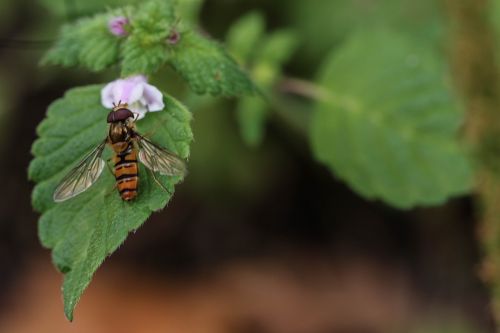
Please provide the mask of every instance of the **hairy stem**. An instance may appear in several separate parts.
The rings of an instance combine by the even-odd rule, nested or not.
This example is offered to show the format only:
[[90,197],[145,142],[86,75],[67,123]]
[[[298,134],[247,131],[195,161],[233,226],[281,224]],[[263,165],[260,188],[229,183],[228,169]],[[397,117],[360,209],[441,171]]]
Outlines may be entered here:
[[472,149],[477,158],[476,197],[480,226],[479,235],[484,253],[482,276],[489,285],[492,292],[492,310],[498,326],[500,322],[500,95],[494,38],[494,31],[488,16],[491,8],[490,0],[445,0],[446,6],[453,28],[452,57],[455,77],[457,85],[465,97],[467,113],[464,131],[465,139]]
[[318,85],[313,82],[295,78],[285,78],[280,82],[279,86],[279,90],[284,93],[294,94],[300,96],[314,100],[326,100],[331,98],[330,93],[328,90]]

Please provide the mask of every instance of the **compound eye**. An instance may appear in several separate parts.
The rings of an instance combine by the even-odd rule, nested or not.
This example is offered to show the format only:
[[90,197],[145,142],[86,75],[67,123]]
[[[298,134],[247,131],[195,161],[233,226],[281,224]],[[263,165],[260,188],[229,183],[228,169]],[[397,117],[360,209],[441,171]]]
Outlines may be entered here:
[[115,113],[116,112],[112,111],[108,114],[107,119],[107,123],[111,123],[115,122]]

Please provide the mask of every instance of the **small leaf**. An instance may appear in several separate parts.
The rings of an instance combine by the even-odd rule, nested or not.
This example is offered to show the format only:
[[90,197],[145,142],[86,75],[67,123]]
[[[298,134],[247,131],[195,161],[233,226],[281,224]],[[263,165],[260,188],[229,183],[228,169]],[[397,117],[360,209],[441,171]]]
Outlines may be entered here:
[[283,64],[288,61],[291,56],[298,46],[298,37],[294,31],[288,29],[276,30],[264,40],[257,54],[258,62],[262,62],[279,67],[280,69]]
[[125,40],[122,52],[122,76],[129,76],[135,74],[153,74],[163,66],[168,58],[167,45],[166,41],[176,22],[176,17],[173,2],[169,1],[150,1],[139,7],[139,12],[132,18],[130,28],[131,32],[130,36]]
[[42,60],[42,64],[62,65],[66,67],[73,66],[82,66],[94,71],[100,71],[114,64],[118,61],[120,44],[122,39],[112,35],[109,31],[107,24],[113,14],[102,14],[89,18],[84,18],[71,25],[65,25],[56,43],[49,51]]
[[442,204],[448,197],[466,193],[471,187],[471,171],[468,161],[457,140],[458,131],[463,117],[449,88],[443,80],[443,69],[433,54],[428,54],[410,39],[388,31],[381,30],[355,34],[343,47],[329,57],[320,71],[320,82],[332,95],[318,103],[311,128],[312,146],[317,159],[325,163],[338,176],[344,180],[357,192],[370,199],[380,199],[398,208],[408,208],[416,206]]
[[227,35],[226,42],[228,50],[240,64],[247,65],[255,58],[255,54],[258,49],[258,44],[262,41],[265,28],[265,22],[263,16],[260,12],[252,12],[245,15],[232,25]]
[[[265,25],[261,14],[254,12],[243,17],[233,25],[227,38],[230,52],[238,59],[241,65],[249,69],[253,80],[264,94],[271,95],[274,85],[281,77],[283,64],[288,60],[298,44],[296,36],[291,30],[278,30],[268,36],[264,36]],[[248,145],[253,147],[257,146],[262,142],[269,113],[269,106],[267,101],[258,96],[248,96],[240,99],[236,110],[241,134],[243,139]]]
[[[32,150],[35,157],[29,168],[29,177],[37,183],[34,189],[32,199],[34,208],[42,213],[39,225],[39,236],[43,245],[52,249],[53,262],[65,275],[63,290],[66,316],[71,320],[73,316],[73,310],[94,273],[107,256],[114,252],[126,238],[129,232],[136,230],[153,212],[164,208],[172,196],[157,185],[144,167],[140,165],[139,178],[139,196],[132,202],[123,202],[114,188],[115,182],[113,175],[105,168],[98,181],[85,192],[62,203],[54,203],[52,197],[55,188],[63,176],[81,160],[83,156],[107,136],[106,116],[109,111],[100,106],[100,91],[103,86],[89,86],[68,91],[64,97],[54,102],[48,109],[47,117],[37,129],[39,137],[33,145]],[[143,133],[155,133],[150,139],[182,157],[187,159],[192,136],[190,125],[191,115],[179,102],[169,96],[165,96],[165,110],[148,114],[146,118],[138,122],[138,130]],[[179,177],[156,176],[173,193],[175,184],[180,181]],[[107,160],[111,155],[110,149],[106,148],[103,158]]]
[[205,0],[177,0],[177,11],[182,20],[181,24],[191,26],[196,26],[199,21],[199,17],[204,1]]
[[262,90],[270,92],[270,91],[278,80],[282,78],[282,67],[290,57],[295,50],[298,44],[296,36],[291,30],[280,30],[273,33],[262,41],[258,48],[251,74],[252,78]]
[[125,77],[138,74],[147,74],[145,75],[153,74],[161,68],[165,63],[168,57],[166,50],[166,45],[158,44],[147,45],[143,44],[142,37],[134,35],[135,36],[130,36],[124,44],[123,49],[124,54],[122,64],[122,76]]
[[251,97],[247,96],[240,99],[236,109],[241,135],[244,141],[248,146],[255,147],[261,144],[264,136],[265,126],[268,116],[268,104],[264,99],[257,97]]
[[237,64],[218,43],[200,35],[195,32],[186,32],[180,34],[180,42],[171,48],[171,65],[188,83],[194,92],[201,94],[209,93],[213,95],[232,96],[241,96],[247,94],[252,94],[256,91],[253,83]]

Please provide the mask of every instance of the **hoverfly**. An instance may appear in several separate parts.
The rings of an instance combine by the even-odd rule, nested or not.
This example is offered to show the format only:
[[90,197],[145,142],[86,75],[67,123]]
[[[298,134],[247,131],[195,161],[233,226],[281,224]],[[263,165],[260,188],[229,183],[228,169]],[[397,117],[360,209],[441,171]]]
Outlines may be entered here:
[[112,160],[114,164],[114,169],[110,170],[115,176],[117,188],[121,197],[125,201],[130,201],[137,197],[139,176],[138,160],[152,171],[153,178],[162,188],[167,190],[156,178],[154,174],[156,172],[162,175],[173,176],[183,176],[186,172],[186,166],[184,161],[176,155],[157,145],[138,133],[135,126],[136,119],[133,112],[129,110],[127,104],[118,103],[108,115],[107,120],[109,127],[108,135],[102,142],[85,156],[82,161],[65,176],[55,190],[53,197],[55,202],[61,202],[70,199],[87,190],[100,176],[106,163],[101,157],[104,149],[108,145],[112,148],[113,152]]

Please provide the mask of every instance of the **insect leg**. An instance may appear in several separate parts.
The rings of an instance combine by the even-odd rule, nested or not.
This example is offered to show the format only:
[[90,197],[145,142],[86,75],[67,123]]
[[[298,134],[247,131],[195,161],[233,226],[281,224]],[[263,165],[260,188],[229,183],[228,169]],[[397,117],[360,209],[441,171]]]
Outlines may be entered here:
[[146,168],[151,175],[155,182],[165,191],[171,196],[172,196],[172,193],[157,179],[155,173],[147,168]]

